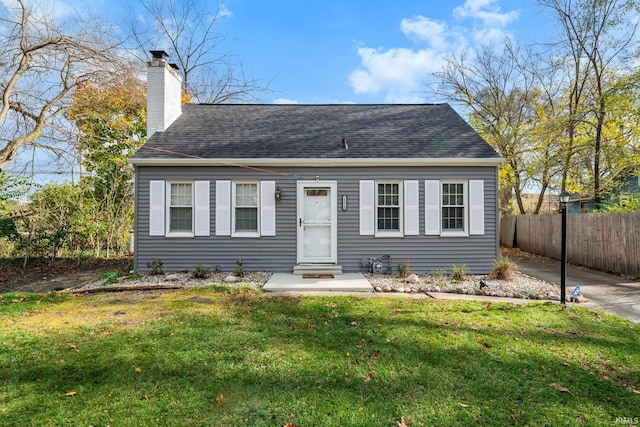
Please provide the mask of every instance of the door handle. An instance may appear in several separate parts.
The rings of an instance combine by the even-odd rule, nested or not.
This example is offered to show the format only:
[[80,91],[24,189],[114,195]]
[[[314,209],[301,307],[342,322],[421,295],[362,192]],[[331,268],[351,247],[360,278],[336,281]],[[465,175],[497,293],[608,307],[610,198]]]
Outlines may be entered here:
[[299,220],[299,226],[301,227],[303,225],[303,221],[301,217]]

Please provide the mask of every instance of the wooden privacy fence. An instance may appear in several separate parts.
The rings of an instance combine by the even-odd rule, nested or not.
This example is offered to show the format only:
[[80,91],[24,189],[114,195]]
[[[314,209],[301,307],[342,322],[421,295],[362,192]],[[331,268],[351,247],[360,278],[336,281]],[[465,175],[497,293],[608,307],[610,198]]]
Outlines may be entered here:
[[[569,214],[567,220],[567,260],[572,263],[634,277],[640,277],[640,211],[631,213],[591,213]],[[501,221],[500,236],[501,245],[507,247],[516,247],[525,251],[557,259],[561,257],[561,214],[546,214],[544,215],[504,215]]]

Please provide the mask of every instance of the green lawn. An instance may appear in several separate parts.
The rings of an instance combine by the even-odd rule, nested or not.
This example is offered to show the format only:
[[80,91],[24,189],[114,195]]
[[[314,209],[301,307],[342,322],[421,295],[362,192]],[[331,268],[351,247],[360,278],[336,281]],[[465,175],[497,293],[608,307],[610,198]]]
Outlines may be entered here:
[[61,296],[2,296],[0,307],[0,426],[107,426],[184,425],[195,426],[376,426],[421,425],[614,425],[640,416],[640,325],[581,308],[562,309],[553,303],[519,306],[502,303],[447,302],[393,298],[318,297],[268,298],[255,291],[210,288],[176,292],[118,293],[79,297]]

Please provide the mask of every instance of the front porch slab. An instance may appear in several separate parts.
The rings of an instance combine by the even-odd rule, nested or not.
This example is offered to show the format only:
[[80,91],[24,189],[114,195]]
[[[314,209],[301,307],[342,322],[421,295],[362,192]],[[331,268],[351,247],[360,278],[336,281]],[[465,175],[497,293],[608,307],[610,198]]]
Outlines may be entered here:
[[268,282],[264,285],[263,290],[269,292],[287,292],[296,291],[305,292],[312,291],[335,292],[374,292],[373,287],[361,273],[355,273],[337,274],[332,278],[303,278],[303,276],[286,273],[274,273]]

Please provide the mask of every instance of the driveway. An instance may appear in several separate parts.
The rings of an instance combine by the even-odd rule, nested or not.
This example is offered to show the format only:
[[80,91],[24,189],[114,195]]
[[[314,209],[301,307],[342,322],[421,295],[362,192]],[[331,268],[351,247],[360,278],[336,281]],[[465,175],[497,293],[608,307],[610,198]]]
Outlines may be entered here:
[[[581,305],[617,315],[636,323],[640,323],[640,281],[630,279],[579,266],[568,264],[567,269],[567,295],[571,296],[570,292],[576,285],[580,285],[582,294],[588,301]],[[560,261],[532,255],[517,255],[513,253],[507,254],[518,266],[521,273],[560,285]]]

